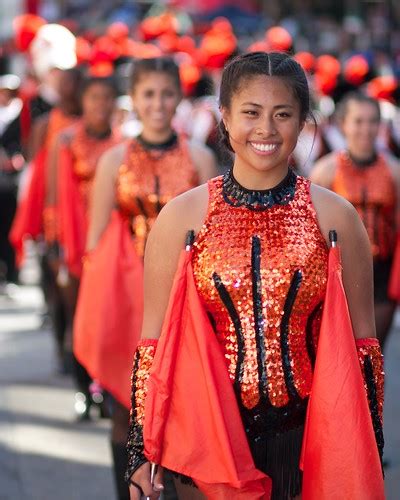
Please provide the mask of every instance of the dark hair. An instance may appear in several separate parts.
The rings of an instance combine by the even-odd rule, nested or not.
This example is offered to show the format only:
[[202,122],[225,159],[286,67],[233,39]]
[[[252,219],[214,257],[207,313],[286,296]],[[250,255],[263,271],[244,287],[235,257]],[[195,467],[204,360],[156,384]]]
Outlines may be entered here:
[[100,84],[109,87],[116,97],[118,93],[114,80],[110,77],[86,77],[83,81],[80,88],[80,94],[82,97],[84,93],[93,85]]
[[174,81],[174,82],[181,93],[181,83],[179,69],[177,65],[171,57],[158,57],[152,58],[134,60],[130,78],[130,88],[133,90],[143,75],[153,72],[164,73],[170,76]]
[[[317,124],[310,107],[310,94],[307,79],[305,73],[300,64],[287,54],[282,52],[252,52],[233,58],[225,67],[222,76],[219,102],[221,107],[229,109],[233,95],[240,87],[245,79],[251,78],[255,76],[274,76],[283,79],[292,90],[300,105],[300,118],[303,122],[309,117]],[[222,137],[222,143],[231,151],[233,151],[229,140],[229,135],[221,119],[219,126]]]
[[358,103],[366,103],[370,104],[376,108],[378,118],[379,122],[381,118],[381,113],[378,101],[372,97],[366,95],[359,91],[353,91],[346,93],[339,103],[337,108],[336,115],[341,122],[345,117],[348,111],[349,102],[354,101]]

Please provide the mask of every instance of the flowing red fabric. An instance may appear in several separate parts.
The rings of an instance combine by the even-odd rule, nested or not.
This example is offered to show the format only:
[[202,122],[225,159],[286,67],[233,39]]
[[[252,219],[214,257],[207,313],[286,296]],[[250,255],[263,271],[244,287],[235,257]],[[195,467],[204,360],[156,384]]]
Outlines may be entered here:
[[130,409],[130,380],[134,354],[140,334],[143,310],[143,266],[142,261],[135,251],[129,229],[129,223],[115,210],[110,222],[97,247],[87,258],[81,278],[77,308],[74,322],[73,347],[76,357],[94,379],[95,379],[121,403]]
[[18,206],[12,227],[10,231],[9,238],[16,251],[17,264],[20,266],[23,260],[23,243],[25,238],[36,239],[43,231],[42,218],[45,202],[45,193],[47,149],[43,147],[36,156],[31,165],[31,175],[25,192]]
[[211,500],[250,499],[270,499],[271,480],[255,467],[244,431],[232,384],[229,378],[226,363],[211,325],[196,290],[191,264],[191,251],[185,251],[181,257],[171,295],[170,301],[149,380],[145,412],[144,434],[145,454],[149,460],[192,478],[203,493]]
[[400,303],[400,234],[398,232],[396,245],[394,255],[389,283],[389,287],[388,292],[389,297],[399,303]]
[[302,496],[303,500],[335,500],[340,499],[379,500],[384,499],[384,488],[382,471],[361,372],[357,355],[350,317],[342,281],[340,253],[338,248],[331,248],[329,256],[329,271],[327,289],[320,333],[312,389],[308,409],[302,452],[303,483]]
[[58,181],[57,191],[58,193],[58,206],[59,226],[60,232],[59,237],[64,253],[64,259],[70,273],[79,278],[82,271],[82,259],[84,255],[86,242],[88,221],[83,199],[79,190],[79,182],[73,171],[73,158],[70,149],[65,145],[60,146]]

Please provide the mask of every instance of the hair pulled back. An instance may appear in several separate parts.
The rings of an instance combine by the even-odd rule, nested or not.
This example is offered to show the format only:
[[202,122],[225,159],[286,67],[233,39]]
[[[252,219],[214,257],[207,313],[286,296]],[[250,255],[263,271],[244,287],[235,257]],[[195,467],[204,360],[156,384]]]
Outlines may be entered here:
[[[313,117],[310,106],[310,94],[306,76],[300,64],[287,54],[282,52],[252,52],[238,56],[230,61],[225,67],[222,76],[219,101],[220,107],[230,110],[232,97],[241,87],[244,81],[253,77],[260,76],[273,76],[283,79],[291,89],[300,106],[300,117],[301,121],[305,121],[309,116]],[[230,144],[228,133],[221,119],[219,126],[222,137],[222,142],[231,152],[233,150]]]
[[114,79],[111,77],[88,76],[83,79],[80,89],[80,94],[82,95],[86,93],[92,86],[98,84],[103,85],[109,88],[113,93],[116,97],[118,93]]
[[350,102],[356,102],[360,104],[366,103],[372,105],[376,109],[379,122],[381,118],[381,113],[379,103],[377,100],[359,91],[352,91],[347,93],[346,93],[339,103],[337,107],[336,115],[339,120],[343,121],[347,114]]
[[139,59],[134,61],[130,77],[130,89],[134,90],[137,84],[143,76],[153,72],[167,74],[172,78],[179,92],[181,92],[181,83],[179,69],[174,60],[170,57],[157,57],[155,58]]

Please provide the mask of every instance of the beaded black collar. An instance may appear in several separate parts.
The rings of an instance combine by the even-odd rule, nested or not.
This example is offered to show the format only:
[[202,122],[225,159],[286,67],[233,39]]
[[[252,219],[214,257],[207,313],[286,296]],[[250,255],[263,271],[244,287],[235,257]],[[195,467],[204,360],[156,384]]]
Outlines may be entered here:
[[223,176],[223,196],[225,201],[232,206],[237,207],[244,206],[249,209],[255,211],[264,211],[276,205],[286,205],[294,199],[297,177],[291,168],[284,179],[276,186],[270,189],[262,190],[251,190],[247,189],[237,182],[233,175],[232,168]]
[[165,151],[166,150],[171,149],[177,145],[178,141],[178,137],[177,135],[174,131],[170,138],[165,141],[162,143],[153,143],[146,140],[140,135],[136,138],[139,143],[141,144],[144,149],[149,150]]

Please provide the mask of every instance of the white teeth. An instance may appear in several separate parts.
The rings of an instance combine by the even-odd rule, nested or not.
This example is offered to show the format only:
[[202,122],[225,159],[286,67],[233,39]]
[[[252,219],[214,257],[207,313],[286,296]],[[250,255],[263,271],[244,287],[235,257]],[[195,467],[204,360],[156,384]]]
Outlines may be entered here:
[[252,146],[256,149],[262,152],[273,151],[278,146],[275,144],[265,144],[255,143],[251,143]]

